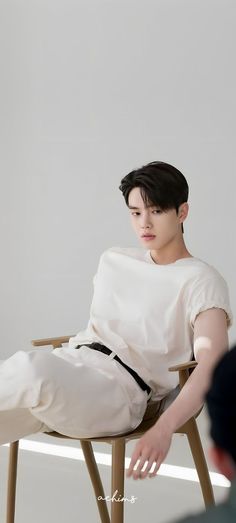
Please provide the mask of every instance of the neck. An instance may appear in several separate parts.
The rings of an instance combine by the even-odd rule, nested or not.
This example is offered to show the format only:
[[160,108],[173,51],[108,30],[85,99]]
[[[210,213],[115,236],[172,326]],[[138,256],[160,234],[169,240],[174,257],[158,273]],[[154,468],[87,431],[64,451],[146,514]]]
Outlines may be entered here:
[[150,252],[152,258],[155,263],[162,265],[166,265],[174,262],[180,259],[192,257],[190,253],[187,249],[183,239],[183,241],[178,243],[178,245],[174,246],[173,245],[169,246],[165,246],[164,248],[158,249],[152,249]]

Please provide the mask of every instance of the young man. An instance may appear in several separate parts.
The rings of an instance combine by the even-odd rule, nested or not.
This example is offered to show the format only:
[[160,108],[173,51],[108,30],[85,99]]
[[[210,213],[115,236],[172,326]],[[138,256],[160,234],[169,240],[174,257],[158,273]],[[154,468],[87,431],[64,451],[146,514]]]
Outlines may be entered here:
[[[170,366],[191,359],[193,354],[199,363],[183,390],[162,415],[156,425],[143,436],[136,446],[128,473],[134,477],[145,478],[154,463],[153,476],[168,452],[173,432],[200,408],[209,380],[211,369],[228,346],[227,327],[232,322],[227,287],[221,275],[212,267],[191,255],[185,245],[183,237],[183,225],[188,213],[188,185],[183,175],[174,166],[161,162],[152,162],[126,175],[121,181],[120,189],[130,210],[132,224],[141,244],[141,248],[113,247],[102,253],[94,280],[94,293],[87,328],[71,338],[68,345],[47,353],[42,349],[27,352],[19,351],[0,365],[0,443],[14,440],[34,432],[55,430],[63,434],[76,437],[88,437],[122,433],[134,429],[141,421],[149,398],[161,399],[178,386],[178,374],[167,372]],[[137,471],[132,470],[139,460]],[[140,472],[146,461],[146,469]]]
[[210,452],[212,460],[218,469],[231,483],[229,494],[224,502],[197,515],[188,517],[178,522],[181,523],[235,523],[236,519],[236,411],[235,407],[236,403],[236,345],[226,354],[225,354],[217,365],[214,371],[210,388],[206,396],[206,401],[210,419],[210,432],[213,442]]

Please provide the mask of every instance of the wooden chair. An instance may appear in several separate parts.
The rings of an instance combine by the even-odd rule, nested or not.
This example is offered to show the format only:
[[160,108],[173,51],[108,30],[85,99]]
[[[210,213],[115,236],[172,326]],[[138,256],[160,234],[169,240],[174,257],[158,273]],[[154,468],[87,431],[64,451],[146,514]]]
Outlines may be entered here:
[[[101,523],[123,523],[124,519],[124,502],[111,502],[111,517],[109,514],[106,501],[100,498],[106,498],[93,451],[92,442],[103,442],[111,444],[112,450],[111,496],[117,491],[116,497],[120,499],[124,496],[125,445],[128,440],[140,438],[147,430],[153,426],[158,419],[162,410],[163,402],[155,402],[149,400],[144,417],[140,425],[134,431],[120,435],[79,439],[93,487],[100,516]],[[204,500],[206,506],[214,504],[214,496],[209,474],[203,450],[195,418],[200,414],[199,410],[198,414],[190,419],[176,432],[186,434],[188,439],[193,458],[196,468]],[[10,444],[8,478],[7,501],[7,508],[6,523],[14,523],[16,490],[17,468],[18,448],[19,442],[17,441]],[[179,372],[179,383],[181,389],[184,386],[191,372],[197,364],[194,360],[183,364],[172,367],[168,370]],[[53,338],[32,341],[34,346],[46,346],[50,345],[54,348],[60,347],[63,343],[67,343],[71,336]],[[57,438],[78,439],[65,436],[53,431],[49,435]]]

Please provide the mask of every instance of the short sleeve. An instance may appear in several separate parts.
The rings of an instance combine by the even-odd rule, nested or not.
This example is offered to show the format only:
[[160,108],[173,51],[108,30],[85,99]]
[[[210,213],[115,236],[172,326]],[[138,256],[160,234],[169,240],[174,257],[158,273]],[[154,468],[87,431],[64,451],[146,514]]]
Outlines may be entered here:
[[192,328],[194,328],[194,323],[198,314],[206,310],[213,308],[220,308],[224,310],[226,314],[227,320],[227,324],[228,328],[232,325],[233,321],[233,317],[230,305],[229,293],[227,284],[223,277],[216,271],[215,271],[210,274],[209,273],[198,279],[198,281],[193,285],[191,293],[190,308],[190,323]]
[[93,285],[95,286],[96,281],[97,277],[97,273],[96,272],[93,278]]
[[98,276],[99,269],[102,262],[102,261],[104,254],[108,251],[104,251],[100,256],[98,264],[97,270],[93,277],[92,282],[93,280],[93,285],[95,288],[97,278]]

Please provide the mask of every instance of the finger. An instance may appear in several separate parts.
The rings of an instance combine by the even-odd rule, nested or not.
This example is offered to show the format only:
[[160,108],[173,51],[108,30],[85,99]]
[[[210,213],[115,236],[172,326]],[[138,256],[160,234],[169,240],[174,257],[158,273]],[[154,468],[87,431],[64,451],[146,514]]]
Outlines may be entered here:
[[146,463],[148,463],[149,457],[149,453],[147,449],[145,453],[144,451],[141,457],[140,457],[138,466],[137,467],[133,472],[133,478],[136,479],[141,477],[142,470]]
[[141,478],[142,470],[142,469],[146,463],[147,461],[147,459],[146,458],[142,458],[139,462],[137,467],[133,471],[133,478],[136,479]]
[[150,470],[153,466],[154,464],[157,460],[157,456],[156,452],[153,452],[149,458],[146,463],[146,464],[145,468],[144,466],[140,474],[141,479],[142,478],[145,478]]
[[159,470],[161,463],[161,462],[159,459],[156,463],[156,464],[152,472],[149,473],[149,477],[151,478],[156,476],[158,470]]
[[134,467],[140,456],[140,451],[138,446],[133,453],[131,459],[129,466],[129,467],[126,473],[126,477],[130,477],[132,474]]
[[[128,470],[128,474],[129,476],[132,475],[134,479],[137,479],[139,476],[142,468],[148,458],[148,454],[146,457],[145,454],[140,453],[136,456],[138,457],[134,456],[134,458],[133,462],[130,463],[130,466]],[[135,459],[136,457],[136,461]]]
[[150,470],[155,462],[156,462],[157,458],[156,453],[153,453],[147,462],[146,466],[140,473],[140,479],[142,479],[146,478]]

